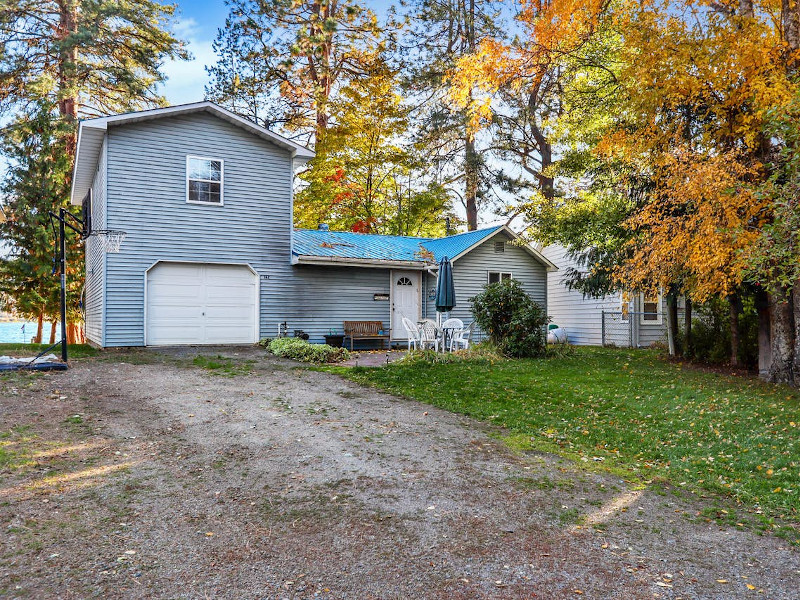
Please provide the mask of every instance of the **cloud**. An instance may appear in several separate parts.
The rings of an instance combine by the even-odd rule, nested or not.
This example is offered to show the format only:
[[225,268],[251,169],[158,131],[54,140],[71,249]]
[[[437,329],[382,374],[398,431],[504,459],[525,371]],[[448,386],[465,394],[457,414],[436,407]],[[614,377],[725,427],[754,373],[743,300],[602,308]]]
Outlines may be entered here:
[[204,66],[216,63],[216,56],[212,48],[213,38],[206,40],[198,23],[192,18],[182,18],[175,24],[174,31],[177,37],[187,41],[187,47],[192,56],[192,60],[188,61],[171,60],[166,62],[162,69],[168,80],[160,86],[160,91],[167,99],[170,104],[180,104],[201,101],[204,96],[204,88],[209,79]]

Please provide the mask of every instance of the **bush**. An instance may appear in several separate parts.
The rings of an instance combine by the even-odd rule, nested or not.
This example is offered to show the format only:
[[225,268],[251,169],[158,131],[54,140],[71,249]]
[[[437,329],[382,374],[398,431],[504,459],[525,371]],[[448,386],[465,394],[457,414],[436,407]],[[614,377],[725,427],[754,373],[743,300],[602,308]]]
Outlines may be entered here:
[[267,346],[268,351],[277,356],[288,358],[304,362],[323,363],[332,363],[344,361],[350,359],[350,353],[347,349],[334,347],[324,344],[312,344],[305,340],[298,338],[278,338],[269,342]]
[[[695,305],[692,322],[692,350],[693,358],[701,362],[716,364],[725,364],[729,362],[731,343],[729,306],[727,300],[715,298],[701,305]],[[752,368],[758,365],[758,317],[753,298],[746,295],[743,299],[743,311],[739,315],[740,346],[738,356],[741,365]],[[681,340],[684,335],[681,330]]]
[[477,324],[488,334],[490,338],[505,354],[515,357],[523,357],[542,356],[546,351],[546,334],[545,327],[549,320],[542,308],[524,291],[520,283],[515,280],[505,280],[498,283],[486,285],[481,293],[471,299],[473,312]]

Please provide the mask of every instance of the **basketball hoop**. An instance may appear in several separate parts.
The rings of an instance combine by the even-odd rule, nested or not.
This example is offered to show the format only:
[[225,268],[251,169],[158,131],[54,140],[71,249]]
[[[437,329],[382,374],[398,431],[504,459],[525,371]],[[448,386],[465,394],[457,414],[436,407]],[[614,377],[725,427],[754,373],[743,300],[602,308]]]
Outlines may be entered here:
[[118,230],[94,230],[89,233],[89,237],[94,237],[98,239],[104,251],[110,253],[118,253],[121,245],[126,236],[126,232]]

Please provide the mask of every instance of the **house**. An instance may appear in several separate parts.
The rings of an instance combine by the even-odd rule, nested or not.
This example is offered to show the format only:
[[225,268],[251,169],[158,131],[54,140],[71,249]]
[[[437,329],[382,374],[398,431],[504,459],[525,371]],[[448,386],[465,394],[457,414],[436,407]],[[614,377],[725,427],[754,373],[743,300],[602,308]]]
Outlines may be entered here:
[[548,273],[547,280],[548,314],[553,323],[566,331],[568,343],[579,345],[609,345],[631,347],[647,347],[653,344],[666,341],[666,302],[662,294],[652,297],[642,293],[625,293],[619,292],[599,298],[586,297],[579,291],[569,289],[562,279],[569,268],[578,269],[579,265],[561,245],[551,245],[542,249],[541,253],[560,269]]
[[303,330],[315,343],[331,332],[340,332],[344,320],[381,320],[396,343],[407,339],[400,316],[417,319],[435,315],[432,299],[436,278],[436,262],[445,255],[452,259],[458,305],[451,315],[470,321],[469,299],[486,283],[510,277],[519,280],[536,301],[547,306],[546,272],[556,267],[532,247],[520,243],[513,231],[502,226],[437,239],[292,229],[294,170],[313,156],[313,152],[209,102],[196,103],[81,121],[71,199],[91,214],[93,230],[122,230],[127,235],[118,253],[107,253],[95,235],[86,240],[85,321],[87,339],[100,347],[199,344],[247,344],[285,331]]

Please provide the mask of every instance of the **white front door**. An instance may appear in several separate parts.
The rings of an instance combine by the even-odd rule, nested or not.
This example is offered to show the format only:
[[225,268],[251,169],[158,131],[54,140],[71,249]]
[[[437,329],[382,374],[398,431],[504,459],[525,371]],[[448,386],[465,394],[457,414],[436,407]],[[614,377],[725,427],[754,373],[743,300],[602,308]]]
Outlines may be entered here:
[[420,285],[420,273],[412,271],[391,271],[392,283],[392,289],[391,338],[397,340],[408,340],[408,335],[401,318],[405,317],[415,323],[420,319],[421,310]]
[[258,288],[257,277],[248,267],[240,265],[228,265],[160,262],[147,272],[146,327],[146,342],[147,346],[202,344],[249,344],[257,341],[258,305]]

